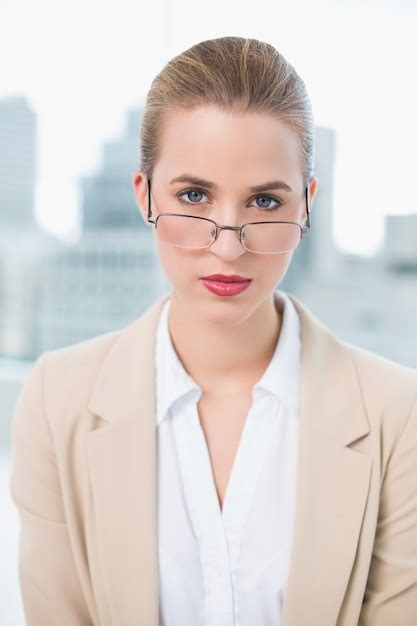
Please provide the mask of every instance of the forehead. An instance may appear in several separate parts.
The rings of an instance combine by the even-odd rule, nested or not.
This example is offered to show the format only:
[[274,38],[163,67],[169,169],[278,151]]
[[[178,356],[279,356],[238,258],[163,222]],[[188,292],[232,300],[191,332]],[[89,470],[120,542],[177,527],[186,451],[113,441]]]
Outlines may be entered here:
[[229,187],[234,181],[238,185],[260,184],[263,179],[280,177],[291,185],[294,189],[301,185],[300,149],[297,135],[287,124],[270,116],[255,113],[233,114],[214,107],[203,107],[191,111],[181,110],[171,111],[165,118],[161,142],[160,158],[155,170],[164,181],[183,172],[189,172],[217,182],[221,186],[226,180]]

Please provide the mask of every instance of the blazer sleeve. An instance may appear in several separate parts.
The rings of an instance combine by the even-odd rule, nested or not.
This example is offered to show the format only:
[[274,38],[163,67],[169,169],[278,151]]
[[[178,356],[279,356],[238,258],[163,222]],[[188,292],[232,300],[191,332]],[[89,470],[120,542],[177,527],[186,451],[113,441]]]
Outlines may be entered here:
[[387,464],[381,487],[378,521],[368,579],[358,626],[417,626],[417,400],[415,402]]
[[43,386],[45,365],[48,353],[44,353],[36,361],[18,396],[11,422],[12,446],[12,464],[10,486],[10,495],[18,510],[20,523],[18,549],[18,576],[27,626],[55,626],[59,623],[63,626],[93,626],[86,604],[71,549],[60,486],[60,480],[52,438],[45,409]]

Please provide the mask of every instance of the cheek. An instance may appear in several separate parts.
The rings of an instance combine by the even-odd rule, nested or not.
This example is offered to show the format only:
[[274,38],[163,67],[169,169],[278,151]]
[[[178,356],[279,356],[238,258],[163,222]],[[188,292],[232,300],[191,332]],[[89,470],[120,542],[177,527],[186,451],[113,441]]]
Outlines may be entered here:
[[167,277],[174,283],[180,282],[182,278],[186,279],[192,272],[194,265],[190,258],[191,254],[183,249],[155,240],[155,243],[159,259]]
[[273,282],[278,279],[282,279],[286,272],[290,264],[294,251],[290,251],[285,253],[273,255],[253,255],[254,261],[254,273],[260,277],[264,277],[267,281],[269,277]]
[[285,276],[289,267],[293,255],[293,251],[274,255],[265,255],[265,258],[256,259],[257,263],[253,265],[253,274],[258,277],[258,283],[259,289],[263,292],[270,292],[278,288]]

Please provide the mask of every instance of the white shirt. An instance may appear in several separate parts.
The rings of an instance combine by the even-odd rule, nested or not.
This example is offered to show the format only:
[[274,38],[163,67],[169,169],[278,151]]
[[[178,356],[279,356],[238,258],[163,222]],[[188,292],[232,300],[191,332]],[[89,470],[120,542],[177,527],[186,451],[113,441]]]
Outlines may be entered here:
[[162,310],[156,333],[157,482],[160,626],[279,626],[288,570],[294,518],[300,362],[300,325],[297,311],[286,293],[279,289],[278,293],[284,304],[282,326],[274,354],[264,373],[253,389],[253,403],[248,413],[227,487],[222,510],[219,503],[204,433],[200,424],[197,407],[202,390],[185,370],[174,349],[168,327],[169,297]]

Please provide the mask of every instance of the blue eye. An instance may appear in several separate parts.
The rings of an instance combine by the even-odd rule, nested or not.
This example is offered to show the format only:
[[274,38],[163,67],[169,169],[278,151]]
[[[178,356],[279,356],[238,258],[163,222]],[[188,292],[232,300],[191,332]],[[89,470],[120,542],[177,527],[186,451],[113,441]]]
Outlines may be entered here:
[[[266,199],[271,202],[271,200],[277,204],[277,206],[260,206],[258,205],[254,207],[265,211],[272,211],[278,209],[285,203],[277,197],[261,194],[259,194],[251,200],[257,200],[260,198]],[[178,199],[182,202],[186,204],[191,204],[198,205],[202,203],[196,202],[184,200],[183,197],[190,195],[188,194],[196,193],[204,196],[205,195],[203,191],[197,188],[193,188],[191,189],[185,190],[177,194]]]
[[256,197],[255,196],[254,200],[258,200],[260,198],[266,199],[278,203],[278,206],[274,206],[272,207],[268,205],[269,206],[258,206],[257,208],[268,210],[274,210],[280,208],[283,204],[283,202],[277,198],[270,196],[264,195],[260,195]]
[[[199,193],[204,195],[203,192],[197,189],[191,189],[183,191],[179,195],[178,193],[178,198],[184,202],[186,201],[182,200],[182,196],[189,195],[187,194],[195,193],[195,191],[198,195]],[[196,204],[193,202],[189,202],[189,204]]]

